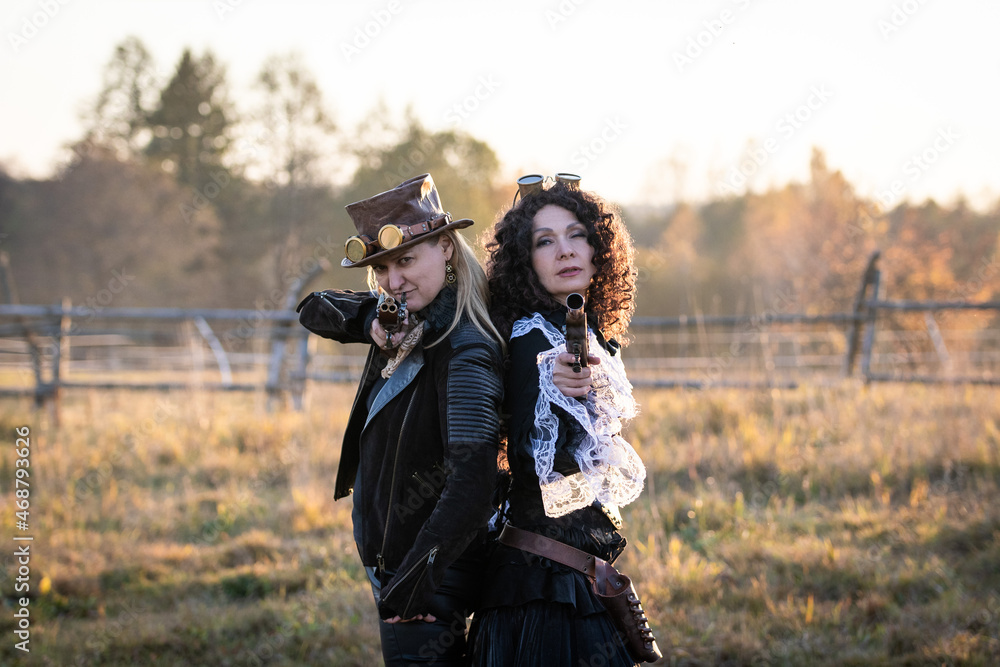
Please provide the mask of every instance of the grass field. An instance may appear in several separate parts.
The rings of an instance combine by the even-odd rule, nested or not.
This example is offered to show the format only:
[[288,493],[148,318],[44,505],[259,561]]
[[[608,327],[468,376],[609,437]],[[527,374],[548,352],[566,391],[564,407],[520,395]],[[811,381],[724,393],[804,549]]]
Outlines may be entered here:
[[[638,395],[643,411],[628,433],[650,470],[647,489],[624,513],[630,546],[617,564],[636,582],[663,648],[671,649],[669,665],[996,665],[1000,654],[1000,392],[989,388],[849,384],[788,390],[642,391]],[[312,387],[306,412],[267,412],[263,397],[239,394],[72,392],[64,396],[59,429],[23,400],[0,401],[0,422],[6,442],[0,458],[4,540],[1,663],[66,665],[380,665],[374,607],[350,534],[350,500],[333,503],[331,490],[353,386]],[[31,655],[16,651],[13,534],[31,534]],[[30,531],[14,530],[14,428],[31,426]]]

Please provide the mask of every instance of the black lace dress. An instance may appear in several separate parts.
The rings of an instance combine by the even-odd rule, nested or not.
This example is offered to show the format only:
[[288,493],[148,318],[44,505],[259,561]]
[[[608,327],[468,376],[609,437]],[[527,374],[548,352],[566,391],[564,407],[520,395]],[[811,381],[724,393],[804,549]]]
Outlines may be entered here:
[[[592,592],[588,580],[578,571],[519,549],[498,545],[487,571],[483,602],[475,616],[469,642],[473,644],[473,665],[487,667],[585,665],[634,665],[601,602]],[[510,363],[505,386],[505,413],[509,414],[507,455],[512,475],[505,520],[517,527],[550,537],[613,562],[625,547],[625,541],[598,503],[556,518],[545,514],[530,438],[539,392],[537,354],[552,347],[540,330],[534,330],[510,341]],[[560,418],[554,468],[566,476],[578,470],[572,456],[580,428],[563,412],[554,407]],[[557,328],[562,326],[559,313],[545,315]],[[612,355],[616,346],[600,341]]]

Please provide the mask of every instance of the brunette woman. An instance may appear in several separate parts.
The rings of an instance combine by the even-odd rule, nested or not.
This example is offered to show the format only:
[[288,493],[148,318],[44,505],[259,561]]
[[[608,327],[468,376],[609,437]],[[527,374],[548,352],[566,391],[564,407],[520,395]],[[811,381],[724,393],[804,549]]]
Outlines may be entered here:
[[[609,615],[584,573],[541,554],[553,541],[612,563],[625,547],[618,507],[636,499],[643,487],[645,468],[634,450],[620,435],[622,422],[635,415],[636,408],[619,354],[634,309],[635,275],[633,243],[617,212],[598,196],[579,190],[576,179],[563,177],[546,189],[538,176],[534,187],[498,221],[486,246],[489,252],[487,268],[494,323],[508,341],[509,363],[505,375],[506,456],[511,476],[505,519],[509,525],[491,562],[482,608],[475,614],[473,646],[474,664],[486,667],[635,664]],[[565,338],[567,298],[582,295],[589,327],[590,366],[573,372]],[[508,532],[521,537],[505,542]]]

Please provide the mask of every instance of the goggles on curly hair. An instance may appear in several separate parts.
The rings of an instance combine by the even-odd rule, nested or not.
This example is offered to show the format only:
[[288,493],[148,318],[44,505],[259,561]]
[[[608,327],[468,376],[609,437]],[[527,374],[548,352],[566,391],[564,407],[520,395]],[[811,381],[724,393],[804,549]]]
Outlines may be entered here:
[[579,185],[581,178],[579,175],[569,173],[561,172],[552,177],[547,177],[537,174],[531,174],[523,176],[517,179],[518,190],[515,194],[512,203],[512,207],[516,202],[519,195],[523,199],[528,196],[537,194],[541,192],[545,183],[561,183],[571,189],[579,189]]

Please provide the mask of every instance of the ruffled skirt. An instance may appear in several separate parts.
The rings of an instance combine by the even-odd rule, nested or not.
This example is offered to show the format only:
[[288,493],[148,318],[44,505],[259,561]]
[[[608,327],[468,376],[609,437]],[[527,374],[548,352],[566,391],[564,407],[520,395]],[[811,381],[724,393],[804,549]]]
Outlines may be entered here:
[[470,635],[473,659],[471,664],[476,667],[530,667],[635,666],[605,611],[580,617],[571,605],[538,600],[514,607],[500,607],[483,610],[476,613]]
[[[491,557],[481,604],[475,613],[469,637],[473,665],[479,667],[618,667],[635,665],[614,626],[611,618],[586,577],[578,571],[535,554],[499,544]],[[511,500],[512,512],[518,526],[591,553],[612,562],[625,546],[625,541],[599,509],[589,507],[558,519],[533,520],[530,512],[525,516],[515,515],[516,504]],[[537,515],[543,513],[538,498]]]

